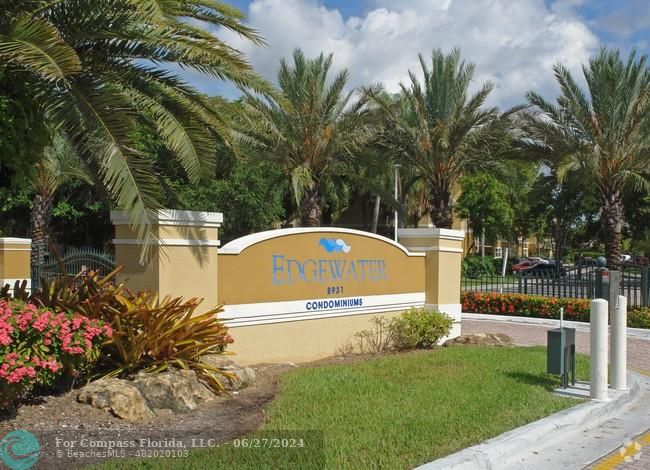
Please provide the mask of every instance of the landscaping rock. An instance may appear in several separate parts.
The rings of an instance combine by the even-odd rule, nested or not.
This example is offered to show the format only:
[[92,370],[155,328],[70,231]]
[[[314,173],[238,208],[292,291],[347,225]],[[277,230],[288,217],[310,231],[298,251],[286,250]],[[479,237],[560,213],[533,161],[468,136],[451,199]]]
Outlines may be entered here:
[[225,366],[220,369],[232,376],[230,377],[223,377],[222,383],[227,391],[236,391],[246,387],[254,385],[256,380],[255,371],[251,368],[246,367],[242,368],[235,366]]
[[201,356],[200,360],[204,363],[215,368],[220,369],[224,367],[232,366],[236,366],[235,362],[227,358],[228,356],[221,355],[217,354],[212,354]]
[[255,384],[255,371],[251,368],[238,366],[231,360],[227,359],[221,355],[207,355],[201,357],[201,361],[209,365],[227,373],[230,377],[223,376],[221,381],[225,389],[229,391],[235,391]]
[[117,417],[131,421],[138,421],[152,417],[153,413],[149,407],[140,391],[130,381],[119,379],[100,379],[82,388],[77,396],[77,400],[81,403],[85,403],[100,409],[110,412]]
[[151,374],[143,373],[138,374],[132,383],[144,396],[151,409],[168,409],[179,412],[187,411],[195,409],[202,402],[214,400],[214,394],[203,384],[199,381],[194,371],[188,370],[171,370],[167,372]]
[[492,334],[494,333],[478,333],[480,334],[462,335],[446,341],[443,346],[471,345],[486,346],[514,346],[513,339],[508,335],[500,333]]

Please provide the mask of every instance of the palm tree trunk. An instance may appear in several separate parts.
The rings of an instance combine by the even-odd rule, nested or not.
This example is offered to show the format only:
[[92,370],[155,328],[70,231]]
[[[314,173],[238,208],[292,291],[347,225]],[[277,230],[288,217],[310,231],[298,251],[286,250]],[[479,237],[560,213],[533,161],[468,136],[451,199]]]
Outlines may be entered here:
[[431,195],[429,202],[429,208],[432,224],[438,228],[451,228],[453,220],[451,201],[451,194],[449,190],[445,188],[438,189],[432,188]]
[[610,194],[601,197],[602,208],[601,219],[601,224],[605,246],[605,254],[607,262],[607,267],[611,269],[618,269],[620,263],[620,259],[622,236],[622,231],[624,220],[623,202],[620,191],[614,191]]
[[34,203],[32,208],[30,225],[31,225],[32,248],[30,260],[32,265],[42,264],[46,249],[48,230],[51,221],[53,201],[52,197],[37,191],[35,195]]
[[317,186],[313,188],[305,189],[300,202],[300,216],[301,226],[306,227],[316,227],[320,226],[322,213],[321,200],[322,198],[319,190]]
[[371,227],[371,232],[373,233],[377,233],[378,226],[378,222],[380,209],[380,205],[381,199],[379,195],[376,195],[375,198],[373,210],[372,222]]

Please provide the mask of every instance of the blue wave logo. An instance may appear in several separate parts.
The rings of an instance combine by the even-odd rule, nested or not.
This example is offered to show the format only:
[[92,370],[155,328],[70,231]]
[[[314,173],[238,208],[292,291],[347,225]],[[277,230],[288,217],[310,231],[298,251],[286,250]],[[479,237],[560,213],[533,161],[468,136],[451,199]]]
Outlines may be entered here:
[[40,454],[40,445],[36,437],[30,432],[23,430],[16,430],[5,435],[0,442],[0,460],[8,467],[12,470],[26,470],[34,466],[38,461]]
[[334,253],[338,252],[349,253],[351,250],[351,246],[346,244],[342,239],[333,239],[321,238],[318,245],[322,245],[328,253]]

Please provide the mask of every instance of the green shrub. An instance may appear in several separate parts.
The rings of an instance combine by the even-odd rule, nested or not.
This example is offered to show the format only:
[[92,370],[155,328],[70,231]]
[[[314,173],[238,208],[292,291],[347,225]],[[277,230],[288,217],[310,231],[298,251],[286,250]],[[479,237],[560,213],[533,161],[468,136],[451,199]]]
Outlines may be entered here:
[[377,316],[370,319],[371,327],[357,332],[354,336],[360,353],[379,353],[394,350],[395,334],[394,324],[395,320],[381,316]]
[[467,255],[463,261],[461,266],[463,275],[469,277],[477,277],[485,275],[495,275],[497,272],[496,264],[492,257],[483,257],[476,255]]
[[641,328],[650,329],[650,307],[640,307],[635,309],[628,312],[628,317],[627,321],[628,327],[635,328]]
[[[232,378],[230,374],[203,362],[201,357],[205,355],[224,354],[228,344],[233,342],[227,328],[216,315],[222,311],[222,307],[215,307],[195,315],[202,299],[158,298],[156,293],[149,291],[133,293],[122,283],[116,283],[115,278],[121,267],[105,276],[92,272],[74,277],[65,276],[49,281],[42,280],[43,289],[31,295],[30,301],[56,311],[69,311],[102,321],[111,327],[113,334],[103,342],[101,357],[93,376],[127,377],[139,371],[160,372],[172,367],[194,370],[198,377],[217,392],[223,389],[223,377]],[[9,296],[8,287],[0,290],[0,296]],[[24,292],[14,290],[22,297]]]
[[[483,293],[466,291],[461,296],[462,312],[518,316],[541,318],[560,319],[560,307],[564,308],[564,320],[590,322],[590,299],[559,298],[520,294]],[[628,311],[627,327],[650,329],[650,307],[638,307]]]
[[102,321],[67,311],[55,311],[17,300],[8,300],[0,299],[0,414],[13,411],[22,397],[35,387],[48,390],[65,377],[75,377],[89,369],[99,357],[101,343],[112,334],[111,327]]
[[450,316],[440,312],[423,308],[413,308],[409,311],[405,312],[393,321],[394,337],[394,348],[400,350],[419,348],[429,348],[437,344],[441,339],[449,334],[452,328],[453,320]]

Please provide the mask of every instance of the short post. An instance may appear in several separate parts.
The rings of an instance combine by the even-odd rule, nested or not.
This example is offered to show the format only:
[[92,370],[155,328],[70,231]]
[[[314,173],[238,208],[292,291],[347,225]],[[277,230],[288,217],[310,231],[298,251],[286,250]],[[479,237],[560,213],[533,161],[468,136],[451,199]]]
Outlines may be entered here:
[[590,314],[590,394],[591,399],[603,400],[607,399],[608,357],[608,302],[603,299],[595,299],[591,301]]
[[627,385],[626,379],[627,371],[627,343],[626,339],[627,319],[627,301],[626,297],[618,295],[617,300],[617,305],[613,313],[611,320],[611,384],[613,389],[620,390],[627,390]]

